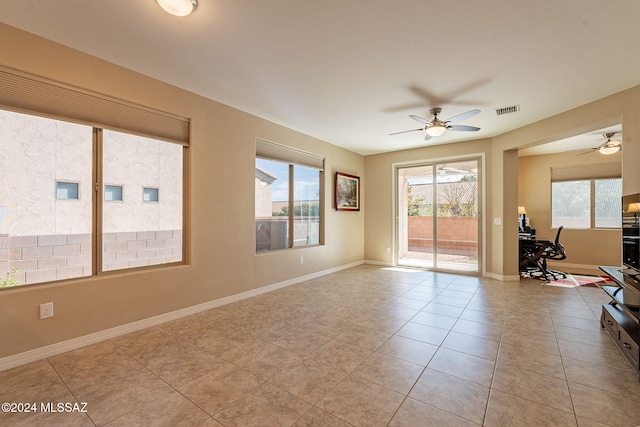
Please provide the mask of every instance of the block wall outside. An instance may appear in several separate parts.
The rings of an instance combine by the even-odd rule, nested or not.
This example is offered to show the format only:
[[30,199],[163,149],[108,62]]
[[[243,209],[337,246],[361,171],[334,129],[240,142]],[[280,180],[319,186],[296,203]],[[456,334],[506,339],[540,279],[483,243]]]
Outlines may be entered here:
[[[440,250],[446,250],[447,253],[459,255],[473,255],[477,256],[478,250],[478,219],[474,217],[440,217],[438,220],[438,246]],[[408,230],[409,250],[421,252],[428,251],[433,249],[433,218],[428,216],[408,216]]]
[[[75,234],[20,236],[0,235],[0,280],[5,278],[6,273],[15,268],[19,269],[12,276],[22,284],[31,284],[92,275],[92,252],[91,233]],[[182,230],[160,230],[158,231],[105,233],[103,237],[103,271],[114,270],[182,261]]]

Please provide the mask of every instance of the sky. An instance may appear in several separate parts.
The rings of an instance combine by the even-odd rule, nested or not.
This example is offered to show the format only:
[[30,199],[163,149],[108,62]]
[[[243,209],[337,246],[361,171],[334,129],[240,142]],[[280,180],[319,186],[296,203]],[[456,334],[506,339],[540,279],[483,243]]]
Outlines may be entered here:
[[[289,186],[288,173],[289,165],[285,163],[261,159],[256,159],[256,166],[278,178],[272,183],[272,201],[288,201],[288,196]],[[296,183],[295,196],[296,200],[319,200],[319,187],[318,170],[300,166],[295,166],[294,170]]]

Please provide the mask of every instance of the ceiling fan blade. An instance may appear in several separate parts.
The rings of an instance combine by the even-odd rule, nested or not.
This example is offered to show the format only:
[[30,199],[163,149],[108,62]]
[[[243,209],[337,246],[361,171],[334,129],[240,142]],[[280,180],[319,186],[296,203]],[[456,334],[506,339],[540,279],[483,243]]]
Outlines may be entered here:
[[424,140],[427,141],[431,139],[433,137],[431,136],[427,133],[425,131],[425,136]]
[[415,115],[409,115],[409,117],[410,117],[418,122],[426,125],[430,125],[432,123],[426,119],[423,118]]
[[468,118],[472,117],[481,112],[480,111],[479,109],[474,109],[458,115],[452,117],[445,121],[446,122],[453,123],[464,120]]
[[414,129],[402,131],[389,134],[390,136],[399,134],[411,132],[420,131],[424,130],[424,128],[417,128],[419,129]]
[[599,147],[597,148],[592,148],[588,150],[581,153],[576,154],[576,156],[580,156],[582,155],[591,153],[596,151],[600,148]]
[[479,127],[463,125],[451,125],[453,126],[448,126],[448,129],[454,131],[477,131],[481,129]]

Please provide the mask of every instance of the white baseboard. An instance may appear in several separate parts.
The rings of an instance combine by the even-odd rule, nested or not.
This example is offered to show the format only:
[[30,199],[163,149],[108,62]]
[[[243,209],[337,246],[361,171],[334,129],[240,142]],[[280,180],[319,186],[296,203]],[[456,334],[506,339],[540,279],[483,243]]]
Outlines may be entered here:
[[485,277],[501,281],[509,282],[510,281],[519,281],[521,276],[517,275],[506,275],[489,272],[486,272],[484,276]]
[[595,265],[577,264],[572,263],[568,263],[561,261],[548,261],[548,267],[555,270],[566,272],[572,272],[584,270],[588,271],[595,275],[603,274],[601,270],[599,270],[599,266]]
[[365,261],[358,261],[352,263],[298,277],[226,297],[177,310],[137,321],[83,336],[60,342],[20,353],[0,358],[0,372],[63,353],[140,330],[218,307],[262,294],[339,271],[361,265]]
[[389,262],[378,261],[372,260],[364,260],[364,264],[371,265],[378,265],[382,266],[389,267],[393,266],[393,264]]

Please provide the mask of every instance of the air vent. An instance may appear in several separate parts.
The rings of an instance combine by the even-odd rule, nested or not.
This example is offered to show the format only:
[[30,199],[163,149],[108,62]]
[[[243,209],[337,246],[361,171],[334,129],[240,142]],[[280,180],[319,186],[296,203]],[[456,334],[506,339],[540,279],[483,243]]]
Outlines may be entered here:
[[506,114],[514,113],[519,111],[520,109],[519,105],[514,105],[512,106],[504,107],[496,109],[496,113],[498,116]]

